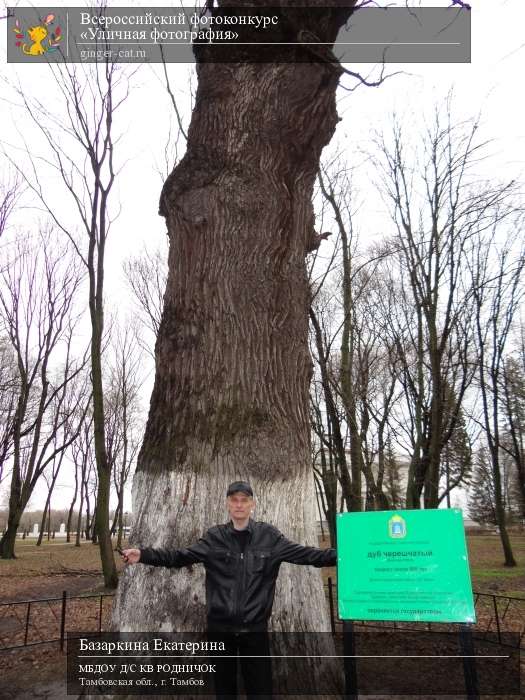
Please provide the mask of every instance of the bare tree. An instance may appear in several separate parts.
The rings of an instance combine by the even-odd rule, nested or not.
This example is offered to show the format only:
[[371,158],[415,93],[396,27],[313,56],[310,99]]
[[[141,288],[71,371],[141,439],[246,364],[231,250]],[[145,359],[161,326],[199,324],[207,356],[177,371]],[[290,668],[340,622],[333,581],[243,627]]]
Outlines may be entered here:
[[[48,472],[44,471],[43,475],[48,487],[48,493],[44,507],[41,530],[37,544],[41,544],[46,514],[50,511],[51,497],[65,458],[69,454],[72,444],[78,437],[87,414],[89,399],[89,378],[85,372],[76,375],[71,381],[62,385],[61,389],[55,396],[50,405],[49,415],[47,419],[50,424],[50,430],[53,436],[52,447],[55,456],[48,466]],[[58,445],[69,445],[69,449],[57,450]],[[65,368],[62,373],[67,376],[69,370]]]
[[80,496],[80,501],[77,514],[76,513],[77,527],[76,545],[80,545],[80,525],[82,517],[83,503],[83,481],[85,478],[85,472],[87,457],[83,448],[86,441],[89,441],[89,436],[91,432],[91,417],[89,411],[84,408],[85,405],[91,406],[91,396],[85,401],[79,404],[75,409],[76,418],[84,414],[82,425],[76,439],[71,445],[68,451],[69,460],[71,464],[74,477],[74,490],[66,518],[66,540],[69,544],[71,540],[71,532],[74,525],[75,507]]
[[338,477],[336,467],[336,457],[330,429],[330,419],[326,416],[326,425],[324,416],[325,408],[323,397],[323,388],[320,382],[313,379],[310,396],[312,429],[314,434],[312,438],[312,464],[316,486],[317,503],[321,522],[325,519],[328,526],[331,544],[334,548],[336,544],[336,516],[338,512],[337,496],[338,490]]
[[[349,454],[350,472],[345,480],[351,485],[347,500],[348,510],[359,510],[363,507],[362,476],[366,485],[365,505],[367,509],[385,509],[389,507],[388,500],[383,490],[385,467],[385,435],[393,403],[397,400],[399,393],[397,385],[396,346],[389,333],[383,306],[386,288],[379,266],[389,251],[374,247],[364,251],[360,250],[357,232],[354,228],[354,210],[360,208],[355,204],[350,170],[343,160],[337,159],[329,169],[322,168],[319,174],[320,190],[331,211],[341,241],[340,264],[337,277],[339,326],[336,335],[339,345],[339,357],[332,351],[331,363],[337,367],[337,377],[333,389],[339,396],[345,412],[345,421],[349,435]],[[335,338],[329,345],[335,346]]]
[[490,226],[495,205],[506,207],[513,188],[513,183],[500,185],[480,182],[474,168],[484,153],[485,144],[478,139],[478,122],[459,122],[453,118],[450,98],[444,109],[435,109],[433,123],[428,127],[422,142],[413,149],[407,135],[397,123],[394,127],[390,143],[385,137],[380,140],[383,194],[391,206],[392,218],[397,231],[391,245],[399,251],[399,275],[404,308],[409,315],[398,338],[400,349],[408,336],[411,352],[404,362],[404,386],[410,403],[413,429],[412,452],[407,489],[407,508],[418,508],[423,494],[425,507],[438,507],[442,452],[454,433],[465,393],[472,380],[475,366],[470,350],[473,335],[474,301],[471,284],[466,273],[467,260],[477,230]]
[[[340,349],[340,389],[350,435],[350,467],[348,505],[349,511],[360,511],[362,507],[361,479],[365,468],[361,442],[362,436],[358,423],[358,409],[354,380],[356,375],[354,364],[356,357],[353,346],[354,336],[354,287],[352,277],[352,243],[355,247],[352,222],[351,184],[344,170],[345,183],[342,187],[343,192],[337,198],[332,182],[325,183],[325,177],[320,169],[319,180],[323,196],[331,205],[341,239],[342,265],[342,327]],[[343,218],[343,208],[346,214],[346,222]]]
[[0,337],[0,485],[10,472],[5,469],[12,455],[13,443],[14,436],[13,431],[16,405],[17,401],[17,391],[19,386],[16,356],[7,335]]
[[154,359],[154,347],[160,326],[168,273],[167,256],[167,251],[159,247],[151,253],[145,248],[138,256],[127,259],[124,264],[124,272],[128,285],[132,292],[142,325],[152,334],[152,338],[143,338],[139,329],[137,336],[142,348],[148,352]]
[[4,180],[0,180],[0,239],[6,230],[9,219],[22,193],[22,179],[18,174]]
[[517,481],[519,486],[522,516],[525,520],[525,366],[523,362],[525,356],[518,357],[510,356],[504,360],[503,385],[503,412],[505,423],[505,427],[508,437],[502,444],[502,448],[512,458],[516,471]]
[[51,527],[50,523],[51,517],[51,498],[59,471],[63,460],[64,452],[61,452],[59,458],[52,466],[51,474],[44,472],[42,475],[42,479],[46,482],[47,490],[47,495],[46,500],[42,514],[39,535],[37,539],[36,546],[41,546],[47,521],[47,539],[50,540],[51,536]]
[[78,478],[79,474],[79,470],[76,461],[73,461],[73,469],[75,485],[74,486],[74,490],[69,509],[68,510],[66,521],[66,542],[69,543],[71,542],[71,531],[73,523],[74,513],[74,508],[76,504],[78,496],[79,490],[79,480]]
[[119,328],[115,338],[113,350],[113,362],[107,384],[106,395],[107,405],[106,412],[107,428],[106,432],[108,457],[112,466],[114,485],[118,501],[112,524],[112,534],[117,533],[117,546],[121,546],[122,541],[124,506],[124,490],[131,473],[132,466],[135,462],[143,432],[143,423],[141,418],[140,399],[141,378],[140,371],[142,356],[135,343],[136,331],[128,318],[124,328]]
[[[43,231],[33,249],[19,237],[12,248],[10,264],[0,276],[0,311],[18,364],[18,377],[17,400],[13,422],[13,465],[11,474],[8,527],[0,542],[1,557],[13,559],[16,533],[23,512],[39,479],[49,464],[59,456],[75,439],[75,433],[64,436],[64,440],[54,445],[55,433],[70,418],[64,404],[65,386],[81,372],[86,360],[74,358],[72,349],[78,317],[74,306],[81,280],[79,268],[67,247],[59,244],[49,231]],[[65,356],[60,372],[52,368],[60,355]]]
[[[332,363],[331,353],[339,328],[337,309],[337,295],[332,284],[332,276],[337,274],[337,266],[340,255],[340,238],[336,237],[328,257],[322,256],[321,238],[319,234],[309,256],[308,274],[311,291],[310,320],[310,351],[314,364],[312,380],[310,386],[310,419],[312,431],[312,465],[316,487],[316,498],[321,522],[326,518],[332,546],[336,547],[336,514],[341,510],[338,506],[338,492],[340,486],[342,491],[341,507],[351,499],[351,481],[349,475],[346,450],[347,443],[344,411],[340,405]],[[318,216],[323,230],[327,207],[325,200],[317,198],[320,210]]]
[[[109,507],[111,471],[106,452],[103,391],[102,355],[104,331],[104,264],[107,239],[114,219],[110,209],[110,198],[118,171],[115,162],[116,139],[114,125],[115,114],[125,101],[129,93],[129,75],[109,59],[103,63],[88,67],[67,65],[50,68],[55,72],[56,82],[61,92],[61,111],[59,115],[50,114],[48,105],[44,105],[36,99],[30,100],[20,87],[18,93],[47,151],[46,156],[38,156],[28,151],[31,167],[26,171],[13,162],[57,225],[72,242],[87,271],[89,280],[89,310],[91,325],[91,367],[94,441],[98,475],[97,518],[96,527],[99,539],[102,567],[106,587],[115,588],[118,581],[109,528]],[[53,205],[39,173],[41,163],[54,170],[61,180],[77,215],[77,220],[85,237],[85,243],[79,242],[69,221]]]
[[91,436],[90,447],[88,454],[85,476],[82,486],[84,493],[85,512],[84,525],[82,533],[86,541],[90,540],[93,544],[97,544],[98,540],[96,525],[97,499],[98,484],[96,462],[93,440],[93,436]]
[[82,520],[85,506],[87,514],[86,520],[89,521],[89,504],[87,486],[89,480],[90,474],[94,467],[93,450],[92,444],[93,440],[92,427],[92,416],[88,416],[84,423],[77,439],[72,446],[72,453],[75,466],[75,478],[78,483],[80,498],[76,527],[76,531],[75,546],[79,547],[81,543],[82,531]]
[[[328,339],[326,330],[319,319],[319,311],[310,308],[310,321],[313,329],[314,343],[314,350],[312,354],[319,367],[320,381],[326,414],[328,439],[325,444],[330,453],[335,473],[341,485],[342,493],[348,507],[352,503],[353,493],[352,482],[347,461],[347,454],[346,427],[344,419],[344,411],[338,404],[338,398],[332,371],[331,372],[330,351],[331,343]],[[325,469],[325,476],[328,482],[324,485],[327,492],[334,491],[330,472]],[[320,438],[324,437],[319,420],[319,414],[313,426],[318,426],[317,434]]]
[[494,490],[494,508],[504,554],[505,566],[514,567],[516,563],[507,530],[502,477],[503,418],[505,363],[505,353],[515,317],[524,295],[523,276],[525,265],[525,247],[520,235],[523,224],[521,215],[515,215],[514,221],[505,222],[507,211],[499,207],[495,207],[493,227],[479,231],[471,253],[470,270],[472,277],[473,297],[475,301],[475,336],[479,360],[478,377],[482,409],[482,424],[485,434],[490,457]]

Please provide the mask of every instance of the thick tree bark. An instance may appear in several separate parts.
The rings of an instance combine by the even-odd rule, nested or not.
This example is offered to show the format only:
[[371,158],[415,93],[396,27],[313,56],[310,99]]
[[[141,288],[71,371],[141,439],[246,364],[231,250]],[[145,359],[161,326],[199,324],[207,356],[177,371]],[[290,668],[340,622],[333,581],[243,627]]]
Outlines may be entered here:
[[[334,95],[341,70],[331,64],[199,64],[199,84],[188,136],[187,153],[165,183],[160,210],[166,217],[170,241],[169,274],[162,321],[156,345],[156,377],[145,436],[133,483],[134,526],[130,539],[132,546],[180,547],[195,541],[207,527],[225,520],[225,492],[228,483],[240,477],[251,481],[258,501],[255,518],[272,523],[301,544],[316,544],[314,489],[310,463],[309,384],[313,366],[308,352],[308,312],[310,296],[304,257],[313,232],[314,216],[311,197],[322,148],[330,141],[338,120]],[[113,626],[121,630],[200,630],[205,626],[203,567],[175,572],[138,565],[127,569],[121,579],[114,607]],[[330,630],[320,570],[284,564],[281,570],[272,620],[273,630]],[[335,40],[336,21],[331,21],[331,32],[325,31],[322,40]],[[338,11],[338,23],[346,20]]]

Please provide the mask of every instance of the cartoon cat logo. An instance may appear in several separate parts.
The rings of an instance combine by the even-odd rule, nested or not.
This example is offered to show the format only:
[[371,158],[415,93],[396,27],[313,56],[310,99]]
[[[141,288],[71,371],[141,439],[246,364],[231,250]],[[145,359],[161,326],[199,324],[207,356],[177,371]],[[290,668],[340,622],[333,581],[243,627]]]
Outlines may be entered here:
[[59,25],[53,30],[47,28],[54,23],[55,16],[52,14],[48,14],[41,24],[31,27],[27,29],[27,36],[32,43],[29,45],[20,41],[25,38],[18,19],[15,20],[15,26],[13,30],[16,34],[16,46],[20,48],[25,55],[38,56],[58,50],[59,44],[62,38],[62,33]]

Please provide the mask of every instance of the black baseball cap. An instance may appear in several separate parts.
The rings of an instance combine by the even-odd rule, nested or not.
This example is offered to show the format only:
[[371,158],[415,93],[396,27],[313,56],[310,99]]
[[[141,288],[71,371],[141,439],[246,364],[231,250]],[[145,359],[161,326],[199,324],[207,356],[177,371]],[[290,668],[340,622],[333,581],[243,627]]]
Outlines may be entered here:
[[245,481],[237,481],[230,484],[227,490],[227,496],[233,495],[234,493],[241,492],[246,494],[251,497],[253,497],[253,491],[249,483]]

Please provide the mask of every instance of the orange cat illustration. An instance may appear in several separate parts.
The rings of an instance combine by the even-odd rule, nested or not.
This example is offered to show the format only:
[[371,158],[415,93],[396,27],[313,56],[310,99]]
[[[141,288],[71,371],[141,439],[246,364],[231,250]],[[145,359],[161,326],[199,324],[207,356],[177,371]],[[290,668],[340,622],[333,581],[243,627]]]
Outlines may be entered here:
[[42,46],[42,42],[44,41],[48,34],[46,27],[39,25],[28,29],[27,32],[29,39],[34,43],[29,47],[29,51],[27,48],[27,44],[23,44],[22,49],[24,54],[36,56],[37,55],[41,55],[45,53],[47,49]]

